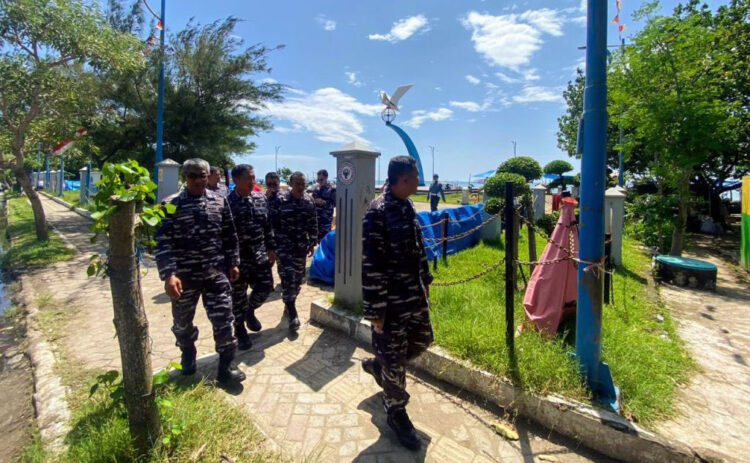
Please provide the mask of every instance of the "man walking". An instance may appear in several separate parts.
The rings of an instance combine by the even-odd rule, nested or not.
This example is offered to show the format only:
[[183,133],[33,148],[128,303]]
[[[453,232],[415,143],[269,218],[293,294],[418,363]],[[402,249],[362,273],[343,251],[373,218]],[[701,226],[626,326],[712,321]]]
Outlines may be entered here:
[[[253,166],[241,164],[233,168],[231,172],[235,187],[228,197],[228,201],[234,221],[239,241],[240,261],[240,278],[232,284],[232,298],[235,332],[240,350],[247,350],[252,346],[245,324],[252,331],[257,332],[262,329],[262,325],[255,315],[255,310],[263,304],[273,289],[272,266],[276,259],[274,235],[271,228],[267,202],[263,193],[253,191],[255,176]],[[252,288],[251,295],[247,295],[248,285]]]
[[415,211],[409,196],[416,192],[419,178],[415,160],[408,156],[398,156],[390,160],[388,168],[388,181],[383,194],[371,202],[363,220],[363,261],[362,268],[364,317],[372,323],[372,340],[375,357],[362,360],[362,366],[383,389],[383,400],[389,426],[393,429],[401,443],[409,449],[419,448],[419,438],[406,412],[409,395],[406,391],[406,362],[422,353],[432,343],[433,337],[428,310],[429,285],[432,280]]
[[221,174],[219,169],[215,166],[211,166],[207,184],[207,188],[223,197],[227,197],[229,192],[227,186],[220,183],[221,178]]
[[176,344],[182,351],[182,374],[189,375],[196,372],[196,351],[195,342],[198,337],[198,328],[194,326],[193,321],[198,300],[202,296],[208,317],[212,325],[216,351],[220,358],[217,379],[222,384],[243,381],[246,375],[232,364],[237,344],[232,328],[233,322],[230,281],[235,281],[239,276],[239,260],[238,241],[227,199],[206,189],[209,170],[209,164],[201,159],[189,159],[183,164],[182,172],[186,185],[184,190],[165,199],[165,202],[176,206],[175,212],[166,214],[155,235],[156,247],[156,260],[160,278],[165,282],[165,291],[172,300],[173,332],[176,338]]
[[433,183],[430,185],[428,194],[430,202],[431,212],[437,211],[437,206],[439,202],[441,195],[444,203],[446,200],[442,184],[438,180],[439,176],[435,173],[433,176]]
[[324,169],[317,171],[317,183],[313,186],[312,195],[316,207],[318,227],[317,241],[319,242],[330,232],[332,223],[336,199],[336,189],[332,184],[328,182],[328,172]]
[[272,211],[273,228],[275,233],[279,261],[278,270],[282,286],[282,296],[285,306],[285,312],[289,320],[289,328],[294,331],[300,328],[300,324],[295,303],[300,290],[305,271],[306,257],[312,256],[316,242],[318,230],[315,207],[311,197],[305,193],[306,181],[303,172],[294,172],[290,177],[291,191],[279,195],[278,204]]

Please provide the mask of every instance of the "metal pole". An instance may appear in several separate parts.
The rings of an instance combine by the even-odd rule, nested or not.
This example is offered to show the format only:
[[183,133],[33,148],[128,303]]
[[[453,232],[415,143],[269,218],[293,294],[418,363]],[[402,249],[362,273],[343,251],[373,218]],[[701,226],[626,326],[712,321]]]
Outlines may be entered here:
[[44,163],[45,167],[45,178],[44,189],[46,189],[49,187],[50,181],[49,159],[49,154],[45,153]]
[[449,230],[449,216],[447,212],[443,212],[443,221],[442,232],[443,236],[442,247],[442,256],[443,264],[447,267],[447,259],[448,241],[447,241]]
[[158,165],[163,159],[163,122],[164,100],[164,76],[165,72],[164,65],[165,31],[166,27],[165,20],[165,0],[161,0],[161,9],[160,20],[161,24],[160,39],[160,65],[158,85],[157,120],[156,147],[156,153],[154,171],[154,181],[158,184]]
[[617,395],[608,366],[601,361],[602,279],[603,273],[599,267],[604,254],[604,198],[606,174],[606,136],[607,124],[606,101],[606,43],[607,9],[606,2],[599,0],[587,0],[586,83],[584,97],[583,156],[581,166],[580,236],[577,295],[578,302],[576,321],[576,353],[580,367],[580,372],[585,379],[595,399],[617,409]]
[[85,197],[86,203],[88,203],[90,199],[91,187],[91,173],[92,165],[90,161],[87,164],[86,179],[85,186],[86,184]]
[[432,160],[432,175],[434,178],[435,172],[435,160],[434,156],[435,148],[434,146],[429,146],[430,150],[431,148]]
[[281,146],[276,146],[275,149],[275,170],[278,174],[278,153]]
[[516,151],[517,143],[516,141],[512,141],[513,147],[514,158],[516,155]]
[[[622,146],[623,142],[623,138],[624,130],[622,126],[620,126],[619,131],[619,143],[620,147],[619,154],[618,179],[618,187],[624,187],[624,151]],[[624,39],[621,39],[621,53],[624,49]]]
[[62,197],[64,189],[64,158],[65,157],[61,156],[60,161],[60,179],[58,189],[58,195]]
[[505,302],[506,340],[506,345],[511,353],[514,349],[514,315],[515,271],[514,240],[515,240],[513,222],[514,218],[513,203],[513,182],[505,182],[505,207],[504,211],[505,233]]

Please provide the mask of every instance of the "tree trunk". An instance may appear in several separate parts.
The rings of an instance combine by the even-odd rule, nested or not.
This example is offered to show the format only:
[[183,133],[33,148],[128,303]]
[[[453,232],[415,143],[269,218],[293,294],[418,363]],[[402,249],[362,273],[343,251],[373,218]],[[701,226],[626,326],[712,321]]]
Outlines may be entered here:
[[680,256],[684,245],[684,238],[688,212],[689,181],[692,172],[688,171],[683,173],[682,177],[677,188],[679,201],[678,212],[673,233],[671,247],[669,255]]
[[45,213],[39,196],[31,183],[31,180],[23,167],[19,168],[14,167],[13,171],[16,178],[21,185],[24,192],[31,204],[34,216],[36,236],[38,241],[49,241],[49,236]]
[[114,323],[120,348],[125,400],[128,416],[130,433],[138,456],[146,455],[161,435],[160,419],[152,387],[152,370],[150,354],[150,340],[140,281],[140,270],[135,252],[135,202],[124,203],[113,201],[119,208],[110,216],[109,231],[110,259],[109,263],[110,283],[114,312]]
[[[528,247],[529,255],[529,261],[533,262],[537,260],[537,252],[536,247],[535,234],[533,229],[529,224],[533,224],[533,212],[531,199],[527,198],[525,201],[525,206],[527,218]],[[530,265],[529,276],[534,270],[534,265]]]

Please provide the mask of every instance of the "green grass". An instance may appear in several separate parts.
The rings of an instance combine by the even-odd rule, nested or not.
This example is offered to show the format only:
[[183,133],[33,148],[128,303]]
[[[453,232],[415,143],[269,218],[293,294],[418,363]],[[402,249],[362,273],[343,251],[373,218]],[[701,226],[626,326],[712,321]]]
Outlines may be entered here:
[[92,203],[81,204],[79,200],[80,198],[80,191],[76,190],[67,190],[63,192],[62,199],[73,206],[88,210],[93,212],[94,207]]
[[[454,193],[448,193],[444,196],[446,196],[446,203],[451,204],[460,204],[462,197],[462,193],[458,192]],[[417,202],[429,203],[428,199],[427,194],[415,194],[409,197],[412,201]],[[442,196],[440,200],[442,204]]]
[[[585,400],[589,397],[578,377],[576,362],[568,354],[574,350],[574,335],[569,331],[554,339],[545,338],[527,324],[523,331],[515,340],[515,358],[511,358],[505,344],[504,265],[480,279],[456,286],[431,288],[432,318],[437,343],[456,355],[490,372],[510,378],[523,389],[536,393],[558,393],[574,399]],[[653,289],[648,289],[649,257],[636,248],[637,242],[625,240],[623,252],[624,265],[614,276],[615,293],[614,304],[605,306],[603,313],[603,360],[609,363],[614,379],[622,394],[622,402],[624,413],[647,425],[670,415],[673,411],[677,384],[686,380],[694,365],[676,334],[674,322],[658,301]],[[448,268],[440,265],[435,273],[435,282],[454,280],[477,273],[484,263],[493,264],[504,257],[504,244],[500,242],[484,243],[448,258]],[[517,291],[515,299],[515,325],[521,324],[525,318],[522,303],[524,291]],[[522,230],[519,245],[520,260],[528,260],[526,230]],[[546,242],[537,237],[537,251],[540,256]],[[656,320],[657,313],[664,317],[662,323]]]
[[24,196],[8,199],[8,225],[6,233],[10,240],[10,247],[0,259],[0,264],[3,269],[7,270],[21,265],[28,269],[42,267],[51,263],[68,259],[73,255],[73,251],[67,247],[63,241],[51,230],[49,234],[50,239],[46,242],[37,241],[35,231],[33,213],[30,205]]

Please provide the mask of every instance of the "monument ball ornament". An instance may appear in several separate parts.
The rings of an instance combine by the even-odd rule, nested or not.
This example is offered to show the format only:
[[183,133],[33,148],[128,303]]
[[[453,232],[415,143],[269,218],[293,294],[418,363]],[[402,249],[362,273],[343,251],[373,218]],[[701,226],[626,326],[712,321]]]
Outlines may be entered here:
[[395,110],[391,108],[386,108],[382,111],[381,116],[382,120],[387,123],[391,123],[396,117],[396,110]]
[[338,179],[342,184],[346,185],[350,185],[354,181],[355,175],[355,169],[353,164],[348,161],[343,161],[338,170]]

